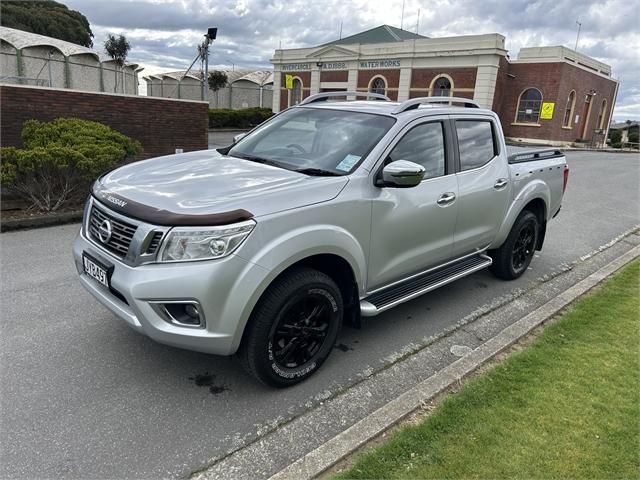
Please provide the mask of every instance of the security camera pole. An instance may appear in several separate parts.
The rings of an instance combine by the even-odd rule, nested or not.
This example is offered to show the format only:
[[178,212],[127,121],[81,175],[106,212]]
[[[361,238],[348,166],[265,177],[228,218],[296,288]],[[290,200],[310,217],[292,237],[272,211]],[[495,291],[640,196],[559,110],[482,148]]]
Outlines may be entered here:
[[208,101],[207,91],[208,89],[208,66],[209,46],[215,39],[217,35],[217,28],[208,28],[208,32],[203,36],[205,36],[205,40],[203,44],[205,66],[204,71],[202,86],[202,101]]

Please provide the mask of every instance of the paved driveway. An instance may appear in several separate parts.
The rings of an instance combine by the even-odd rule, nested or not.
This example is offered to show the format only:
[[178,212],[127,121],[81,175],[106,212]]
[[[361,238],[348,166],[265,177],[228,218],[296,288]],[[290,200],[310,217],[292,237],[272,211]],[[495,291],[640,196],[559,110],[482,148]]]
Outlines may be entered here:
[[159,345],[131,330],[92,299],[78,284],[69,249],[78,225],[0,234],[2,316],[0,324],[1,374],[0,477],[124,478],[185,476],[213,459],[258,437],[280,421],[297,416],[371,372],[381,369],[409,345],[451,326],[479,307],[560,269],[563,264],[580,258],[640,223],[640,159],[637,155],[570,152],[568,156],[571,173],[568,190],[560,217],[550,224],[544,251],[534,260],[531,271],[515,282],[501,282],[483,271],[369,320],[362,330],[344,329],[335,352],[319,373],[306,382],[288,390],[272,390],[254,383],[232,359],[209,356]]

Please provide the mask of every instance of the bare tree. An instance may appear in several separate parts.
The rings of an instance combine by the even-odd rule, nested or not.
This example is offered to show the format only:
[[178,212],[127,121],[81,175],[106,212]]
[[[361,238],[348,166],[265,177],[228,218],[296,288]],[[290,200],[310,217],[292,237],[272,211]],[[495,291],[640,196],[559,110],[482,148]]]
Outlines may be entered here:
[[[118,78],[118,67],[124,72],[123,68],[128,54],[131,48],[131,45],[124,35],[116,36],[112,34],[108,34],[107,40],[105,41],[104,45],[106,53],[115,61],[116,67],[114,70],[115,74],[115,78],[114,93],[117,92]],[[124,94],[124,87],[123,92]]]

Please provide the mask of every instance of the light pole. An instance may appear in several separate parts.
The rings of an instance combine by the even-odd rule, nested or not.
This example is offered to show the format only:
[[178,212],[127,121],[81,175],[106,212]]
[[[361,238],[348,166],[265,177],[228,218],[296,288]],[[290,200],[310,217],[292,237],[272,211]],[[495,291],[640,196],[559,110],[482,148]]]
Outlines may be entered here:
[[208,102],[207,88],[208,84],[208,66],[209,46],[215,39],[217,35],[217,28],[208,28],[207,34],[205,34],[205,40],[203,44],[204,50],[204,60],[205,64],[202,87],[202,100]]
[[578,26],[576,41],[574,50],[577,52],[578,44],[580,33],[581,28],[582,24],[579,20],[575,20],[577,21],[575,22]]

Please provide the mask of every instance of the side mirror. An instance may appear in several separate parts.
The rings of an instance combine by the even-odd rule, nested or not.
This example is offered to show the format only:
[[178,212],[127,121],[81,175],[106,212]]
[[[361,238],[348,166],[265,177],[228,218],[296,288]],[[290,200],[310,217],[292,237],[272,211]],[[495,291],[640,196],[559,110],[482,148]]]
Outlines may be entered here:
[[246,133],[242,133],[235,135],[233,138],[233,142],[234,144],[237,143],[248,134]]
[[426,170],[423,166],[407,160],[397,160],[385,166],[382,171],[382,178],[384,186],[404,188],[414,187],[421,183]]

